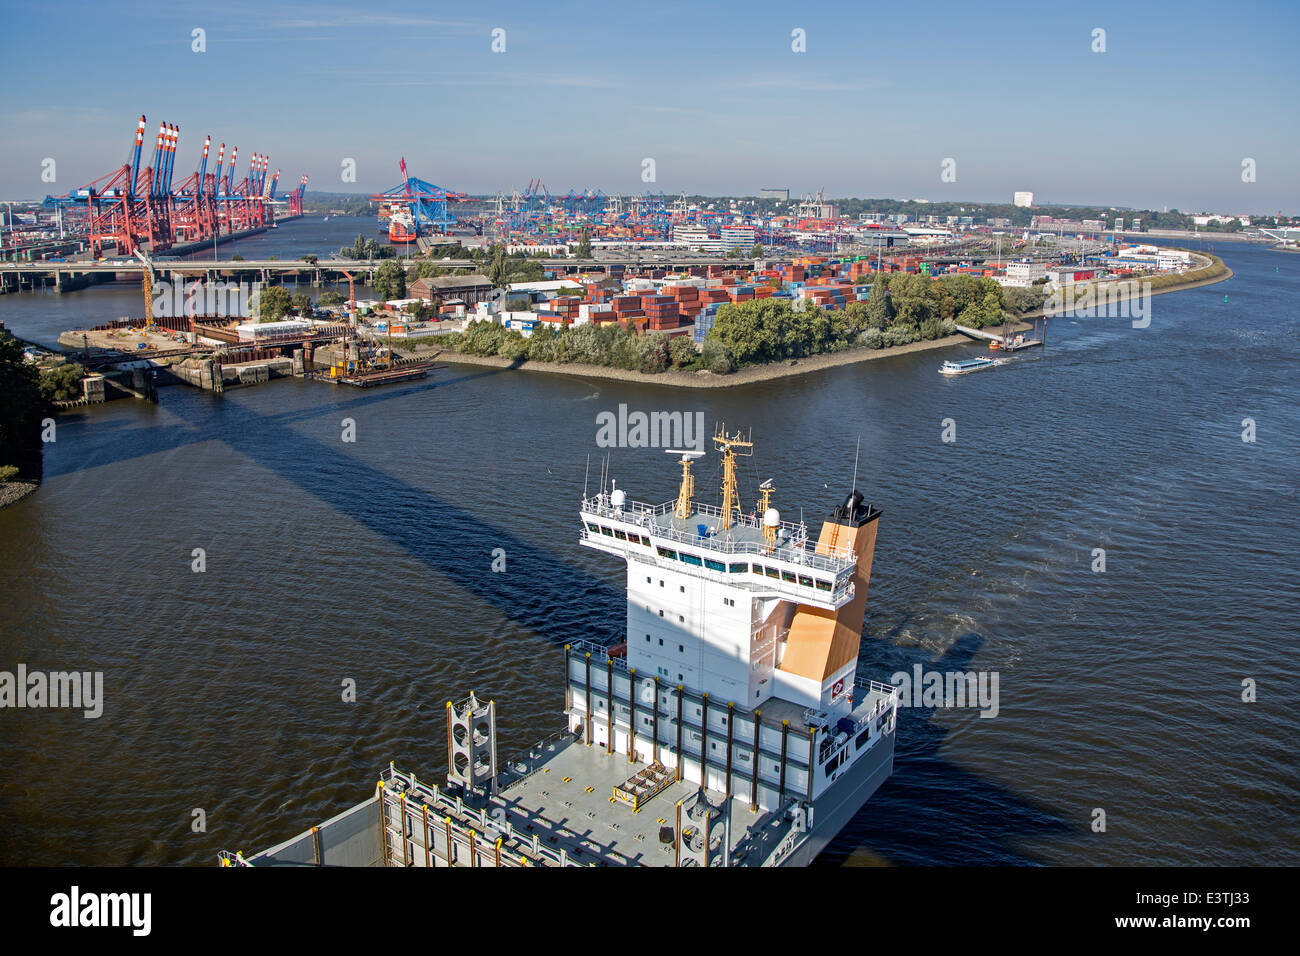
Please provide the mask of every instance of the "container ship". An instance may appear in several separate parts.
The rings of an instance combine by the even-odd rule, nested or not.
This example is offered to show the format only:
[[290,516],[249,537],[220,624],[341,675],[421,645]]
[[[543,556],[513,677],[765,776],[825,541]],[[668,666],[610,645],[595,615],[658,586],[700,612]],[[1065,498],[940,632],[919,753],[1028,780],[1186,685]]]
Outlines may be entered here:
[[439,784],[389,764],[369,799],[275,847],[253,854],[221,851],[223,866],[327,865],[388,866],[800,866],[812,862],[893,772],[898,688],[857,676],[858,656],[880,511],[854,489],[831,510],[813,543],[804,524],[785,521],[773,505],[774,482],[763,481],[755,507],[747,514],[737,491],[736,457],[752,455],[753,442],[721,429],[711,439],[721,458],[721,505],[695,500],[693,466],[701,451],[680,451],[680,482],[677,498],[656,505],[634,501],[614,482],[581,500],[579,543],[627,563],[626,636],[608,645],[576,640],[563,648],[564,727],[514,758],[498,758],[495,702],[475,695],[445,705],[449,771]]
[[391,243],[398,244],[405,244],[415,242],[418,237],[418,231],[413,217],[407,209],[397,209],[392,212],[388,220],[388,238]]

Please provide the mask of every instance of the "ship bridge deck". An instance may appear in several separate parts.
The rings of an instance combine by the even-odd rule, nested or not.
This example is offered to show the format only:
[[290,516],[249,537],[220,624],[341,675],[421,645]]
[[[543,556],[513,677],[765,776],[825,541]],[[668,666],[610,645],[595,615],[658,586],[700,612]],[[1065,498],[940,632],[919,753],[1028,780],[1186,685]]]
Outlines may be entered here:
[[759,514],[733,511],[729,527],[724,527],[723,509],[701,502],[693,502],[690,516],[684,519],[676,516],[676,500],[656,505],[629,501],[621,508],[612,507],[608,495],[602,494],[583,500],[582,513],[628,523],[645,529],[652,536],[714,552],[761,555],[826,572],[838,576],[851,574],[856,565],[857,555],[848,547],[825,553],[817,551],[804,525],[783,521],[777,526],[774,546],[769,549]]

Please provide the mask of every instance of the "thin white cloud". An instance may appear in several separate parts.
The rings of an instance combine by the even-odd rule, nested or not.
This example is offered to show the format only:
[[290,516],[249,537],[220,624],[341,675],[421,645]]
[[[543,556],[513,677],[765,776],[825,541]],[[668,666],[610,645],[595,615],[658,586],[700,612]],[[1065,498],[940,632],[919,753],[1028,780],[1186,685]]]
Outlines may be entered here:
[[313,71],[314,75],[345,76],[367,85],[402,87],[465,86],[531,86],[600,89],[616,88],[616,84],[603,77],[580,74],[502,72],[480,73],[463,72],[422,74],[410,71],[377,71],[348,69]]
[[759,90],[786,90],[803,93],[859,92],[889,88],[893,86],[892,81],[877,79],[840,80],[795,74],[778,74],[767,73],[723,81],[720,85],[732,89]]
[[638,104],[631,108],[638,110],[668,115],[696,117],[722,121],[735,119],[735,116],[717,112],[692,108]]

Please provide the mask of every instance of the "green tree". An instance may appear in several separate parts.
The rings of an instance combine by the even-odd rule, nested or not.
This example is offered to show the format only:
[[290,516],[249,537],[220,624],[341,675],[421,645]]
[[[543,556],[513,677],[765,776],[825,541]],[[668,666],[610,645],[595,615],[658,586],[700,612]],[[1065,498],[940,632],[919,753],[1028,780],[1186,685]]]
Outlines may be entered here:
[[343,304],[346,300],[338,291],[330,290],[321,294],[318,299],[319,306],[335,306]]
[[703,344],[700,359],[702,366],[712,373],[719,374],[729,374],[734,368],[735,362],[734,357],[728,348],[721,341],[707,338]]
[[879,277],[873,283],[867,302],[867,324],[871,329],[883,330],[892,322],[895,313],[886,282]]
[[42,420],[50,411],[43,396],[38,373],[34,366],[24,361],[22,348],[16,340],[0,336],[0,465],[26,466],[38,462],[42,444],[40,434]]
[[415,265],[411,272],[410,279],[431,278],[442,277],[448,275],[451,270],[439,266],[428,260],[422,260]]
[[691,338],[685,335],[676,335],[670,339],[668,347],[669,360],[674,368],[687,368],[694,364],[697,358],[697,353]]
[[381,263],[376,270],[372,285],[378,295],[385,301],[404,298],[406,289],[405,274],[401,266],[397,261],[390,259]]
[[1046,297],[1041,287],[1021,288],[1012,287],[1004,290],[1004,305],[1007,311],[1014,316],[1020,316],[1043,308]]
[[40,379],[40,391],[47,401],[73,401],[82,397],[83,391],[82,381],[85,377],[84,367],[76,363],[65,363],[42,372]]
[[764,247],[761,244],[756,242],[750,252],[750,259],[761,259],[765,257]]
[[487,275],[494,287],[500,288],[505,286],[508,281],[508,272],[504,247],[495,243],[492,247]]
[[294,312],[300,316],[305,317],[310,317],[313,311],[311,299],[309,295],[305,293],[298,293],[291,296],[291,305]]
[[577,258],[584,259],[590,259],[592,255],[592,249],[590,233],[589,229],[584,227],[580,241],[577,244],[575,252]]
[[288,311],[291,305],[291,294],[282,286],[271,285],[262,287],[258,294],[258,313],[260,322],[270,322],[282,319]]

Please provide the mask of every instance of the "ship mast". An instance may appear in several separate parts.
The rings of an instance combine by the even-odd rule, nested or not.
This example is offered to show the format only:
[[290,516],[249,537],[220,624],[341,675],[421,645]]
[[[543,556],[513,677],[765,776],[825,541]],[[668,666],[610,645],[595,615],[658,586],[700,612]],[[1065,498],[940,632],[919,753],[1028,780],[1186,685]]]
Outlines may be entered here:
[[692,500],[694,493],[694,479],[692,471],[693,458],[702,457],[704,453],[700,451],[677,450],[669,449],[666,453],[674,455],[681,455],[682,477],[675,512],[676,517],[684,520],[690,518],[692,511]]
[[716,447],[722,454],[723,473],[722,490],[723,497],[719,530],[731,529],[732,521],[732,513],[739,510],[739,499],[735,469],[735,459],[738,451],[745,456],[752,455],[752,441],[742,439],[739,431],[733,436],[728,436],[725,431],[725,422],[713,438]]
[[772,479],[768,479],[760,485],[761,496],[758,505],[758,513],[759,519],[762,524],[765,543],[769,554],[774,550],[779,520],[775,522],[768,522],[768,512],[771,506],[771,498],[774,488]]

